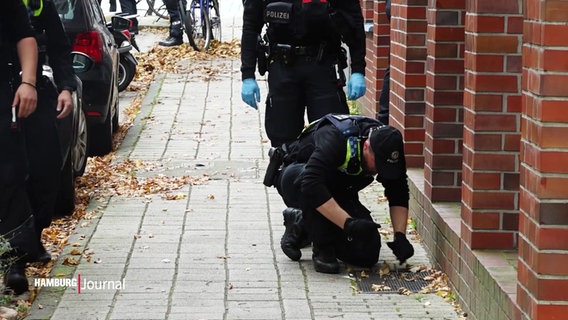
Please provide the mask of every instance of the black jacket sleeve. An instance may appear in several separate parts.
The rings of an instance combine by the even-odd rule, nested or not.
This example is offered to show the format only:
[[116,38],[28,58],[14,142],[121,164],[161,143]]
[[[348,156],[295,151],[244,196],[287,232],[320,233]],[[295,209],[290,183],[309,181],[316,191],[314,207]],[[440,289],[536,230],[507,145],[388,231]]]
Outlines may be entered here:
[[304,203],[315,209],[333,197],[329,186],[335,182],[330,180],[337,176],[337,169],[345,160],[346,147],[344,139],[339,131],[331,125],[327,125],[319,128],[314,134],[314,141],[315,147],[314,151],[306,163],[301,185],[301,192]]
[[395,180],[390,180],[381,182],[385,190],[385,196],[386,196],[390,206],[400,206],[408,208],[409,206],[409,189],[408,185],[407,176],[405,175],[399,179]]
[[47,36],[48,46],[47,44],[48,63],[52,69],[54,74],[54,79],[57,86],[58,90],[68,89],[71,90],[75,90],[77,86],[71,59],[71,46],[65,33],[64,28],[57,12],[57,9],[52,1],[44,1],[44,7],[41,15],[43,19],[42,20]]
[[25,6],[21,0],[6,0],[1,2],[4,7],[0,12],[0,23],[3,23],[2,29],[3,35],[11,42],[15,43],[26,37],[31,37],[34,35]]
[[360,73],[364,75],[366,64],[365,60],[366,48],[366,37],[364,29],[364,20],[362,15],[362,11],[359,0],[340,0],[333,3],[341,22],[346,23],[349,27],[340,29],[342,33],[342,39],[348,46],[351,59],[351,65],[352,73]]
[[[352,183],[357,181],[360,186],[357,190],[367,185],[372,181],[372,177],[362,175],[351,180],[343,174],[340,174],[337,168],[345,161],[346,149],[345,140],[340,132],[333,125],[328,125],[318,128],[314,133],[314,151],[306,163],[301,185],[302,202],[309,207],[317,208],[318,207],[333,197],[332,192],[332,188],[348,180]],[[387,198],[390,206],[400,206],[408,208],[409,200],[409,189],[406,174],[398,180],[380,181],[385,189],[385,195]]]
[[243,16],[243,25],[241,43],[241,66],[242,80],[250,78],[255,78],[255,72],[257,55],[256,51],[257,39],[261,32],[264,24],[263,18],[264,0],[244,0],[243,7],[244,7]]

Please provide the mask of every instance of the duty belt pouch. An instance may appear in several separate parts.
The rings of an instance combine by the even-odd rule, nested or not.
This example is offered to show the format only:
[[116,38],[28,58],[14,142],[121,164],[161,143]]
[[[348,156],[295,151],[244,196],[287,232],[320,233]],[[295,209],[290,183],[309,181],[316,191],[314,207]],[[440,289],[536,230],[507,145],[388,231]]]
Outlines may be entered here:
[[266,7],[264,12],[265,22],[269,23],[282,24],[290,24],[293,14],[293,4],[285,2],[272,2],[274,3],[269,3]]

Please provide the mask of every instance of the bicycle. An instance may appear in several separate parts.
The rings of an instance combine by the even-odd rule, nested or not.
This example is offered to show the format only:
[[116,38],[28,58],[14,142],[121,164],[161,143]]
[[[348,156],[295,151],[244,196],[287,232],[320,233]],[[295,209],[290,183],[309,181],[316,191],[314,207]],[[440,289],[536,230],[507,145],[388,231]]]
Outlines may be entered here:
[[[162,0],[157,1],[162,3],[161,4],[157,6],[156,1],[157,0],[146,0],[146,1],[148,5],[148,11],[150,11],[146,14],[155,14],[158,18],[165,19],[169,19],[169,16],[165,5]],[[140,1],[142,0],[137,0]]]
[[196,50],[199,51],[207,50],[210,46],[213,39],[221,41],[221,23],[219,5],[218,0],[192,0],[187,11],[182,14],[185,29],[188,36],[190,45]]

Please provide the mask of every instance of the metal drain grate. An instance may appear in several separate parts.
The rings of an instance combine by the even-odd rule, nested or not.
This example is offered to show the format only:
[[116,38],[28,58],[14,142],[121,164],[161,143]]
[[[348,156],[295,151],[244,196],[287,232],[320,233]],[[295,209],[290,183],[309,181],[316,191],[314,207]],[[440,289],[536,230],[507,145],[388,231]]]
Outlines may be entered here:
[[414,293],[418,292],[431,283],[432,282],[424,279],[424,278],[433,274],[434,273],[429,271],[415,272],[402,272],[392,271],[389,273],[382,276],[374,272],[365,273],[360,271],[353,272],[357,284],[361,293],[386,294],[397,293],[398,295],[400,289],[406,289]]

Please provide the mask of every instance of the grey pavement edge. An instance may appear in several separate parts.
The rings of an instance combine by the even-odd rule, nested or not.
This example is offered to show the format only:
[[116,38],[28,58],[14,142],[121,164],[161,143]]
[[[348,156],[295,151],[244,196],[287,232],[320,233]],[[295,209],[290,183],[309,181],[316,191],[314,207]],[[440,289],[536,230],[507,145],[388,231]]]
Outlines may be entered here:
[[[95,217],[79,224],[68,243],[82,242],[80,249],[89,249],[92,253],[90,262],[83,258],[76,267],[63,266],[62,261],[72,248],[66,248],[53,270],[52,276],[63,274],[72,280],[81,277],[87,286],[79,293],[77,288],[45,287],[40,290],[27,319],[336,319],[459,319],[453,307],[436,295],[363,294],[356,292],[346,270],[337,275],[315,273],[311,260],[311,248],[305,248],[300,262],[292,262],[280,251],[279,242],[284,229],[282,218],[283,203],[275,190],[262,184],[269,144],[264,132],[263,105],[258,112],[243,104],[240,97],[240,63],[238,59],[218,59],[210,62],[211,67],[223,71],[213,79],[205,81],[190,74],[157,74],[143,101],[140,112],[116,153],[116,161],[132,160],[156,164],[157,170],[143,173],[147,177],[160,174],[173,177],[187,175],[197,177],[208,176],[209,180],[200,184],[188,185],[175,193],[184,194],[175,200],[165,200],[158,194],[147,197],[114,196],[92,201],[87,211]],[[242,1],[221,1],[224,40],[240,37]],[[383,189],[375,183],[361,193],[362,200],[372,211],[376,221],[388,227],[388,209],[385,201],[379,201]],[[430,264],[420,242],[413,241],[417,253],[410,261],[413,265]],[[396,259],[384,244],[380,259],[391,263]],[[106,281],[104,288],[95,286]]]

